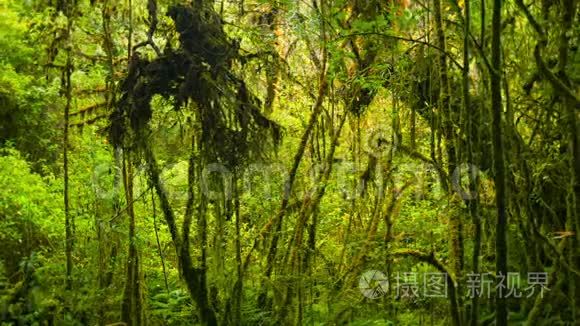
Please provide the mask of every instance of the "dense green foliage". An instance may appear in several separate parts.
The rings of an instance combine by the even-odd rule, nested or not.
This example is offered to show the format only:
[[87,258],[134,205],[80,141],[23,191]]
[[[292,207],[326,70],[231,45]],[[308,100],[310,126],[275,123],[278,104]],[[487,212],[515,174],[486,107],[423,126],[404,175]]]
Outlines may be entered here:
[[455,325],[577,325],[580,321],[580,149],[578,117],[580,106],[580,12],[577,1],[343,0],[240,0],[236,1],[126,0],[0,0],[0,325]]

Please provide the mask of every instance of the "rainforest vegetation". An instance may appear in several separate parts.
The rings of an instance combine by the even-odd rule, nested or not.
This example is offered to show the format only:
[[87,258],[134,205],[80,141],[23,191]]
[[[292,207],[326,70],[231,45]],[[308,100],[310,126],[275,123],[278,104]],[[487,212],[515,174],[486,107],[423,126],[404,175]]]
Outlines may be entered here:
[[575,0],[0,0],[0,325],[580,325],[580,9]]

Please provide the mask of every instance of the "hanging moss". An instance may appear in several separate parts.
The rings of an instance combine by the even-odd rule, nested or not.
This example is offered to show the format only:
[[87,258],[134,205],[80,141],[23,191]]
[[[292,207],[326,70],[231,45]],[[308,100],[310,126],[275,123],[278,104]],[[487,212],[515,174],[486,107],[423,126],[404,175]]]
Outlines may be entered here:
[[[231,69],[232,62],[238,57],[238,47],[236,42],[230,41],[225,33],[219,16],[210,5],[197,3],[190,6],[180,5],[170,6],[167,15],[175,21],[176,30],[179,34],[180,46],[174,50],[168,46],[162,55],[150,61],[142,58],[138,53],[134,53],[127,76],[120,87],[122,93],[116,109],[110,116],[110,137],[113,144],[124,145],[135,143],[130,136],[140,134],[147,128],[152,116],[151,100],[154,95],[160,95],[167,99],[173,99],[176,110],[195,109],[198,121],[202,128],[203,153],[206,159],[223,162],[231,166],[237,165],[250,155],[260,155],[263,151],[265,133],[269,133],[272,145],[276,146],[280,138],[280,129],[278,125],[264,116],[260,110],[261,103],[248,89],[244,81],[238,77]],[[192,101],[196,105],[187,105]]]

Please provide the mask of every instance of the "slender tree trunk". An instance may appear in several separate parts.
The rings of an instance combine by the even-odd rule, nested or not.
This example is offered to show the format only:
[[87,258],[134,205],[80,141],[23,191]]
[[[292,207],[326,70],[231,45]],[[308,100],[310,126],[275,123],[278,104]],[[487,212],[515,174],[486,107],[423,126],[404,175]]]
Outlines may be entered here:
[[[563,96],[563,103],[567,116],[566,120],[568,128],[570,149],[572,153],[570,163],[571,167],[570,171],[572,176],[571,181],[571,189],[573,193],[571,208],[568,214],[568,219],[566,223],[566,229],[576,233],[576,237],[569,240],[570,244],[570,264],[580,269],[580,159],[580,143],[578,135],[578,129],[577,106],[569,97]],[[570,79],[567,75],[569,45],[574,18],[576,11],[576,1],[572,0],[563,0],[561,3],[563,8],[562,13],[562,29],[560,33],[559,52],[558,76],[566,86],[570,87],[572,83]],[[572,317],[575,322],[580,318],[580,313],[577,307],[578,298],[580,298],[580,278],[579,276],[569,272],[569,297],[571,301]]]
[[[319,87],[319,93],[311,114],[308,125],[302,137],[298,150],[295,155],[285,186],[281,206],[275,218],[268,223],[264,228],[268,232],[273,226],[272,239],[269,247],[267,264],[265,274],[266,278],[270,278],[273,270],[278,249],[278,242],[282,228],[283,219],[286,213],[294,183],[300,163],[304,155],[308,141],[312,133],[316,121],[322,110],[323,99],[327,89],[325,63],[321,73]],[[259,305],[264,305],[266,302],[266,289],[264,288],[258,298]]]
[[106,285],[105,280],[107,268],[107,253],[106,255],[107,247],[107,239],[105,235],[105,231],[104,224],[100,215],[100,208],[96,200],[94,204],[95,227],[97,235],[98,248],[97,271],[98,297],[98,320],[97,322],[99,326],[105,325],[105,295]]
[[278,14],[279,10],[276,1],[272,1],[271,4],[271,8],[269,12],[265,14],[266,18],[266,23],[270,31],[274,36],[274,45],[277,49],[272,52],[274,63],[266,66],[266,96],[264,104],[264,111],[269,115],[272,111],[274,102],[276,98],[279,76],[279,69],[282,53],[282,48],[280,44],[282,41],[278,35],[281,29],[277,26],[279,22]]
[[446,141],[446,145],[448,161],[448,176],[454,171],[456,164],[456,153],[454,143],[454,136],[452,122],[452,114],[450,104],[450,91],[448,73],[446,50],[446,43],[442,15],[441,0],[434,0],[434,12],[438,47],[442,50],[438,51],[439,57],[440,99],[441,125]]
[[[336,131],[335,131],[321,176],[315,181],[315,188],[311,195],[307,194],[303,202],[295,228],[295,232],[294,239],[289,261],[290,265],[289,272],[298,271],[297,293],[301,294],[302,288],[301,284],[302,280],[303,244],[303,237],[305,228],[309,218],[317,209],[319,204],[325,193],[327,183],[332,171],[332,164],[338,140],[347,117],[346,111],[340,121]],[[292,300],[296,285],[290,283],[287,288],[285,301],[280,316],[285,316],[287,309],[292,307]],[[299,301],[298,321],[301,322],[302,305]]]
[[164,255],[161,246],[159,238],[159,232],[157,224],[156,212],[155,197],[153,190],[152,189],[151,194],[152,208],[154,229],[158,252],[162,266],[162,268],[164,279],[165,287],[168,294],[169,294],[169,289],[167,276]]
[[[122,180],[122,156],[123,156],[121,148],[116,146],[114,149],[115,173],[113,183],[113,210],[114,214],[109,224],[109,228],[113,229],[116,224],[115,218],[119,217],[121,214],[121,200],[120,191]],[[114,269],[116,264],[118,249],[120,246],[120,241],[119,236],[114,233],[113,232],[112,237],[110,252],[108,260],[108,266],[105,281],[105,286],[107,287],[111,285],[113,281]]]
[[132,206],[132,198],[129,193],[127,166],[126,160],[128,155],[125,155],[123,162],[123,183],[125,192],[125,196],[128,207],[127,209],[129,217],[129,242],[127,260],[127,273],[121,308],[121,320],[128,325],[133,325],[132,321],[133,295],[132,297],[133,290],[135,256],[132,243],[134,240],[134,215],[128,210],[132,209],[129,206]]
[[[471,19],[470,6],[470,1],[464,3],[464,24],[463,47],[463,69],[462,73],[463,87],[463,111],[466,117],[467,125],[467,145],[468,163],[474,165],[474,160],[473,146],[474,140],[474,115],[471,108],[470,87],[469,73],[470,69],[469,40]],[[472,256],[472,274],[479,274],[479,261],[481,238],[481,226],[478,208],[479,204],[478,185],[478,176],[472,174],[469,169],[469,178],[470,198],[466,200],[468,208],[474,227],[474,240]],[[472,326],[478,326],[479,303],[478,296],[474,295],[472,299],[471,313],[469,319]]]
[[[497,220],[496,225],[496,274],[507,275],[508,269],[507,227],[506,198],[506,179],[505,175],[503,141],[501,124],[503,108],[502,104],[501,83],[502,70],[501,57],[501,12],[502,0],[494,0],[492,19],[492,28],[491,73],[491,90],[493,149],[494,176],[496,192]],[[505,295],[496,295],[496,326],[507,326],[507,321],[508,313]]]
[[126,159],[123,165],[124,177],[124,183],[127,206],[127,211],[129,218],[129,243],[127,261],[127,275],[124,295],[122,303],[122,320],[129,325],[142,325],[142,313],[141,308],[142,306],[140,292],[140,273],[138,252],[136,244],[135,216],[134,207],[132,162],[130,160],[130,156],[126,154]]
[[[105,325],[106,300],[103,300],[107,294],[105,289],[111,284],[113,273],[113,268],[116,258],[116,247],[118,244],[118,236],[112,235],[115,239],[112,241],[107,235],[111,233],[112,220],[108,229],[104,223],[100,221],[97,227],[99,234],[99,286],[102,296],[99,305],[99,325]],[[106,53],[108,73],[106,81],[105,99],[106,103],[106,108],[108,111],[115,107],[114,72],[113,41],[111,33],[111,11],[109,5],[109,1],[105,1],[102,8],[103,44]],[[120,170],[120,148],[114,145],[113,152],[115,160],[115,167],[119,167],[115,171],[113,190],[113,206],[114,216],[118,216],[120,212],[120,206],[118,193],[119,189],[121,168]],[[109,255],[109,246],[111,251]]]
[[[265,276],[269,279],[273,269],[278,247],[278,241],[282,227],[283,218],[287,208],[298,169],[306,148],[306,146],[323,107],[323,101],[328,88],[327,81],[327,50],[325,41],[321,49],[322,55],[322,63],[320,68],[320,72],[317,99],[315,103],[306,129],[302,137],[298,150],[295,154],[292,167],[290,171],[288,179],[285,185],[284,194],[279,212],[273,222],[275,226],[275,230],[273,233],[268,255],[268,259]],[[264,288],[258,298],[259,304],[265,304],[266,294],[266,289]],[[324,23],[321,23],[321,31],[322,39],[326,41],[325,28]],[[324,7],[324,2],[321,2],[321,13],[323,13]]]
[[70,214],[69,191],[69,171],[68,166],[69,136],[69,117],[72,100],[72,89],[71,78],[73,66],[72,61],[72,45],[73,5],[73,1],[67,1],[65,6],[67,19],[66,43],[66,64],[64,69],[66,105],[65,104],[64,119],[63,150],[64,189],[65,230],[66,248],[65,247],[66,258],[66,289],[72,289],[72,272],[73,264],[72,260],[73,242],[72,226],[74,223]]
[[[207,240],[208,236],[207,223],[207,205],[203,196],[200,195],[198,209],[198,234],[200,239],[201,257],[201,262],[199,268],[194,267],[190,251],[190,231],[194,209],[195,199],[195,185],[199,185],[199,179],[201,164],[196,165],[196,137],[192,136],[188,170],[188,197],[182,230],[182,245],[180,254],[182,274],[188,286],[189,290],[196,300],[202,321],[207,325],[218,325],[217,317],[214,310],[210,305],[209,294],[207,283]],[[199,172],[196,173],[197,166]],[[201,143],[198,148],[201,148]]]
[[243,298],[243,271],[241,237],[241,227],[240,204],[238,182],[238,175],[234,173],[233,188],[236,221],[235,219],[235,241],[236,263],[236,268],[237,278],[233,292],[234,302],[233,313],[234,325],[241,325],[241,305]]
[[199,225],[201,241],[200,245],[202,254],[200,267],[195,269],[189,251],[189,229],[191,222],[191,216],[193,212],[193,184],[190,180],[194,180],[192,175],[193,163],[193,152],[191,152],[189,173],[188,202],[184,219],[184,231],[183,240],[180,236],[176,222],[175,214],[171,206],[165,189],[161,181],[160,170],[154,154],[144,135],[140,134],[137,138],[141,139],[140,145],[147,167],[149,179],[155,190],[160,201],[160,206],[166,221],[179,261],[179,266],[181,274],[187,286],[192,298],[197,304],[201,320],[203,324],[212,326],[217,324],[217,318],[215,312],[209,304],[207,293],[206,277],[205,273],[206,269],[207,225],[205,208],[205,204],[202,197],[198,212],[199,214]]
[[[453,123],[454,115],[451,109],[450,100],[450,91],[448,73],[446,50],[446,43],[442,15],[441,0],[434,0],[434,12],[438,45],[442,51],[439,51],[440,97],[440,108],[443,134],[445,134],[448,166],[448,175],[452,176],[457,166],[457,154],[455,146],[455,134],[453,130]],[[462,222],[458,213],[452,213],[449,217],[450,249],[452,260],[452,270],[456,277],[458,292],[461,292],[460,281],[462,277],[463,259]],[[462,310],[462,298],[458,297],[459,310]],[[453,187],[447,189],[451,192]]]

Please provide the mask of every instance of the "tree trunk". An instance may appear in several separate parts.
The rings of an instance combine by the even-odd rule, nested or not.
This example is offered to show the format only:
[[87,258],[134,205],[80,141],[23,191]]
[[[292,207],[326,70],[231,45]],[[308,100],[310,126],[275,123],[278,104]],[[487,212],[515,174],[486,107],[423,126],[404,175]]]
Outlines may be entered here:
[[73,242],[72,225],[74,224],[70,215],[69,190],[68,150],[69,144],[69,117],[72,101],[72,89],[71,78],[73,66],[72,65],[72,47],[73,3],[68,1],[65,6],[67,19],[66,42],[66,64],[64,68],[64,82],[66,101],[64,116],[63,152],[64,187],[65,232],[66,246],[65,250],[66,256],[66,289],[72,289],[72,272],[73,264],[72,260]]
[[[319,85],[319,91],[316,103],[314,105],[307,128],[302,136],[298,150],[294,157],[293,164],[291,168],[284,188],[284,192],[280,209],[274,219],[267,223],[264,229],[267,233],[274,226],[271,242],[269,247],[267,264],[265,273],[265,277],[269,279],[272,273],[277,254],[278,246],[278,242],[282,228],[283,219],[286,213],[290,198],[293,186],[299,166],[304,154],[307,144],[319,115],[322,111],[322,106],[327,87],[326,82],[326,72],[324,63],[323,68],[321,73]],[[259,305],[266,305],[266,289],[264,288],[258,298]]]
[[[501,83],[502,70],[501,57],[501,12],[502,0],[494,0],[492,19],[492,39],[491,62],[491,83],[490,87],[491,91],[492,119],[494,177],[496,192],[495,196],[497,209],[496,236],[496,274],[507,275],[508,269],[507,261],[508,256],[507,239],[507,231],[508,225],[506,209],[506,187],[501,119],[503,108],[502,104]],[[496,326],[507,326],[507,319],[508,315],[507,304],[505,296],[496,294]]]
[[[442,15],[441,0],[434,0],[434,12],[438,45],[441,50],[438,52],[439,56],[440,92],[440,107],[442,127],[446,142],[446,147],[448,166],[448,176],[452,176],[457,166],[457,155],[455,145],[455,134],[453,128],[453,122],[454,116],[451,110],[450,99],[450,91],[448,73],[445,36]],[[450,251],[452,259],[452,270],[458,281],[458,292],[461,292],[460,288],[460,283],[463,266],[463,255],[462,224],[459,213],[449,214]],[[457,299],[460,311],[462,308],[462,299],[460,295]],[[449,194],[452,195],[452,187],[449,187]]]
[[162,268],[164,279],[165,287],[168,294],[169,294],[169,289],[166,269],[164,255],[161,246],[159,238],[159,232],[157,224],[156,208],[155,201],[155,194],[152,189],[151,194],[152,209],[153,219],[153,223],[156,241],[158,252],[162,266]]
[[127,211],[129,218],[129,243],[127,261],[127,275],[124,294],[122,304],[122,320],[129,325],[142,325],[142,311],[140,276],[139,260],[138,251],[136,245],[135,216],[134,208],[133,183],[133,170],[129,155],[126,155],[126,159],[123,166],[124,176],[124,183],[127,206]]
[[166,191],[161,181],[160,172],[157,162],[150,146],[146,141],[144,135],[139,135],[139,139],[142,139],[140,146],[142,150],[147,167],[148,177],[155,190],[160,201],[160,205],[174,245],[179,262],[179,266],[181,275],[186,283],[192,299],[196,302],[202,323],[209,326],[217,325],[217,318],[213,308],[211,308],[208,301],[205,274],[206,265],[205,260],[205,250],[207,239],[206,227],[207,229],[205,206],[203,202],[199,205],[200,209],[200,222],[202,261],[200,268],[195,268],[189,254],[189,226],[191,222],[191,215],[193,211],[193,187],[191,174],[193,161],[193,152],[190,161],[190,171],[188,191],[188,203],[189,211],[184,218],[184,232],[183,241],[180,237],[176,222],[174,211],[171,207]]

